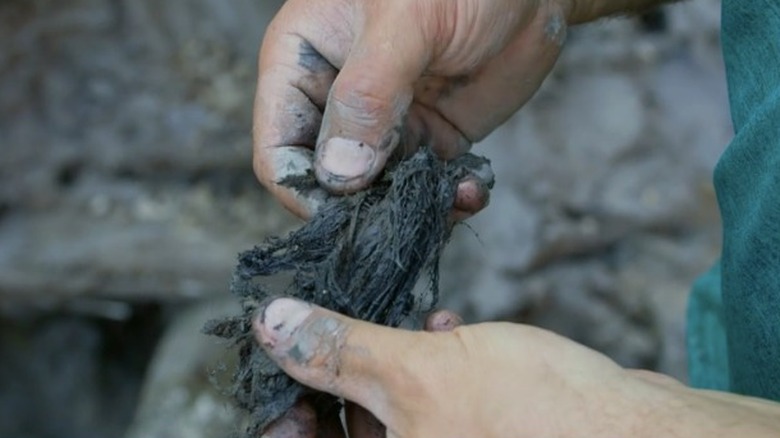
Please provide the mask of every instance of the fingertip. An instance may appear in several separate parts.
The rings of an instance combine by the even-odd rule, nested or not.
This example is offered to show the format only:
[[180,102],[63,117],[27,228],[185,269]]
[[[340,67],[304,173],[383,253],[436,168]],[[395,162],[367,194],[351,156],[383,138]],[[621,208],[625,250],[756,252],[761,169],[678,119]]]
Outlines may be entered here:
[[330,197],[326,190],[318,186],[313,176],[314,152],[310,149],[303,146],[284,145],[257,149],[253,159],[253,167],[256,177],[271,194],[289,211],[299,218],[307,220],[313,216]]
[[456,197],[453,207],[461,216],[469,216],[477,213],[485,208],[489,204],[490,192],[488,186],[480,180],[475,178],[469,178],[458,183]]
[[[375,179],[399,144],[404,124],[414,97],[412,85],[424,68],[415,54],[409,59],[394,58],[376,51],[372,38],[381,36],[382,40],[388,36],[382,33],[377,34],[372,31],[358,39],[330,89],[317,142],[315,170],[319,183],[332,192],[341,194],[352,193],[364,188]],[[408,49],[403,53],[409,55]]]
[[289,298],[278,298],[262,307],[253,321],[253,326],[258,341],[269,351],[278,356],[281,352],[277,350],[292,341],[293,334],[300,328],[303,323],[313,312],[313,307],[307,303]]
[[349,397],[362,391],[362,386],[352,384],[362,378],[363,366],[351,367],[347,363],[360,363],[364,358],[356,356],[347,344],[347,336],[357,322],[338,314],[296,299],[286,298],[277,298],[261,308],[253,321],[253,327],[257,340],[275,363],[291,377],[307,386],[342,397]]
[[398,356],[418,343],[414,332],[406,332],[352,319],[334,312],[303,302],[288,298],[277,298],[261,308],[252,323],[256,338],[272,360],[289,376],[308,387],[356,402],[378,414],[386,408],[387,382],[398,374]]
[[425,330],[432,332],[443,332],[450,331],[463,324],[463,319],[456,313],[446,310],[439,310],[429,315],[425,323]]

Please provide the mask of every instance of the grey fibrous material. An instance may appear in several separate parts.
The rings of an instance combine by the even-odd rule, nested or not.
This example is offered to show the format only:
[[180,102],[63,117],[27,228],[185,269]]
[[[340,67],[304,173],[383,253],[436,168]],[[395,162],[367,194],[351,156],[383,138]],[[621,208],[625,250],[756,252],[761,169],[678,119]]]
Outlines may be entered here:
[[[263,301],[271,297],[286,296],[298,298],[355,318],[389,326],[398,326],[426,301],[432,307],[438,299],[438,258],[450,235],[451,226],[450,217],[458,183],[477,168],[488,166],[488,160],[471,155],[449,162],[440,161],[427,148],[401,162],[381,180],[365,191],[346,197],[335,197],[325,203],[313,218],[299,229],[282,238],[274,237],[240,255],[230,290],[242,300],[243,312],[240,316],[207,322],[204,332],[232,340],[239,350],[239,364],[234,376],[232,392],[238,405],[250,413],[250,423],[246,432],[248,436],[258,436],[274,420],[278,418],[300,398],[311,395],[319,415],[330,415],[339,408],[337,400],[325,394],[317,394],[286,376],[266,355],[254,339],[251,322]],[[269,290],[259,279],[284,273],[293,274],[290,284],[284,290]],[[414,295],[413,289],[423,271],[428,271],[430,281],[423,297]],[[317,182],[310,176],[281,182],[301,189]]]

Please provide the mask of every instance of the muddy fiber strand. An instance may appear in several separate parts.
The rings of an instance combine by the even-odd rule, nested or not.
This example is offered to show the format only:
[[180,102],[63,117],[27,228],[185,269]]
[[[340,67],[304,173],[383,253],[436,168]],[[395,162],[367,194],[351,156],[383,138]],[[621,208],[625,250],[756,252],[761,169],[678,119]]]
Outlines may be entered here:
[[[395,327],[420,308],[419,302],[435,303],[438,297],[438,258],[450,235],[449,216],[454,202],[457,184],[470,171],[466,166],[439,161],[429,150],[422,150],[399,165],[384,178],[366,191],[347,197],[337,197],[328,201],[308,223],[285,237],[274,237],[241,254],[231,285],[231,291],[242,300],[243,313],[239,316],[209,322],[204,329],[206,333],[230,339],[239,351],[239,362],[233,378],[232,393],[238,406],[251,414],[246,436],[259,436],[266,427],[290,408],[301,397],[310,396],[319,416],[337,414],[339,406],[335,398],[309,390],[286,376],[266,355],[253,336],[251,322],[261,303],[271,297],[286,296],[301,299],[355,318]],[[267,290],[259,279],[286,272],[294,274],[291,283],[283,290]],[[423,297],[415,296],[413,289],[423,271],[429,272],[430,282]],[[298,189],[313,182],[295,181]],[[469,160],[485,163],[484,159],[471,156]]]

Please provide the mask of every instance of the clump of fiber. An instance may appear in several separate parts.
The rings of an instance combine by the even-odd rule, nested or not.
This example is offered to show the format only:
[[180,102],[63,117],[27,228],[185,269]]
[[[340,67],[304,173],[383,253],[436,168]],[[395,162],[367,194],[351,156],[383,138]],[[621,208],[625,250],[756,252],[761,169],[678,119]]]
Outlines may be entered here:
[[[231,285],[231,292],[242,300],[243,314],[230,318],[209,321],[204,329],[206,333],[229,339],[238,348],[239,362],[233,378],[232,394],[238,405],[250,414],[247,436],[259,436],[268,425],[292,407],[297,400],[315,392],[289,378],[266,355],[253,336],[251,323],[260,303],[270,297],[283,296],[298,298],[355,318],[395,327],[417,312],[424,311],[421,302],[433,307],[438,299],[438,262],[441,252],[450,236],[451,226],[450,217],[458,183],[476,167],[488,164],[488,160],[471,155],[449,162],[440,161],[429,149],[424,149],[402,162],[367,190],[350,196],[330,198],[311,220],[285,237],[274,237],[240,255]],[[316,394],[314,405],[319,415],[326,415],[340,408],[336,399],[324,394]],[[290,283],[277,291],[257,280],[285,273],[292,276]],[[412,291],[423,272],[428,272],[429,283],[422,297]],[[300,188],[317,183],[311,176],[281,182]]]

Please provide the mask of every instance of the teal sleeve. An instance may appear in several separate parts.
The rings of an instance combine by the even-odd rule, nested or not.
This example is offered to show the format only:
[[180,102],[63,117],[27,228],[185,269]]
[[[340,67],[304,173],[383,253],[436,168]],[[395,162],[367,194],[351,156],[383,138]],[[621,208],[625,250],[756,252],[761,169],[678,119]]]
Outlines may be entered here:
[[729,391],[729,374],[728,353],[721,290],[721,271],[719,261],[710,271],[700,277],[694,285],[689,302],[687,316],[687,322],[688,330],[687,343],[689,362],[689,375],[690,385],[699,388],[725,391]]
[[727,345],[727,360],[729,391],[780,401],[780,3],[775,0],[723,0],[722,39],[735,137],[715,169],[715,185],[723,223],[723,250],[720,267],[721,273],[722,324]]

